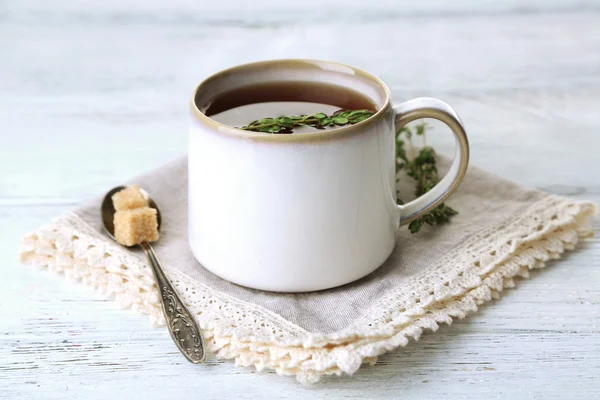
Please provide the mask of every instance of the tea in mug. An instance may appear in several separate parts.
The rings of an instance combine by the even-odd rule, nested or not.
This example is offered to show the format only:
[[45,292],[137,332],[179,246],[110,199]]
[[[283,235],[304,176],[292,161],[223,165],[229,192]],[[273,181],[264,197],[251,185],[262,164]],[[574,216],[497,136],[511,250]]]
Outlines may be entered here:
[[[367,110],[373,113],[376,112],[376,106],[369,98],[362,94],[346,87],[325,83],[293,81],[286,82],[282,81],[255,84],[242,87],[221,94],[204,107],[199,107],[210,118],[220,123],[233,127],[243,127],[256,120],[271,117],[311,115],[321,113],[330,116],[339,110]],[[309,126],[300,126],[293,129],[293,133],[305,133],[318,132],[324,130]],[[339,125],[335,125],[323,129],[336,129]]]

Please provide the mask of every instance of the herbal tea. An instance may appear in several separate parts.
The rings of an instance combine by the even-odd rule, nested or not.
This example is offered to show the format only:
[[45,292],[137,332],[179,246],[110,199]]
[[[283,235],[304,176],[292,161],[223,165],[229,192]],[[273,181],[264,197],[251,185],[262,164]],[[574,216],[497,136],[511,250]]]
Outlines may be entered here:
[[377,110],[371,99],[353,90],[332,84],[310,82],[271,82],[247,86],[224,93],[213,100],[203,111],[214,120],[223,124],[248,130],[273,133],[310,133],[356,123],[368,118]]

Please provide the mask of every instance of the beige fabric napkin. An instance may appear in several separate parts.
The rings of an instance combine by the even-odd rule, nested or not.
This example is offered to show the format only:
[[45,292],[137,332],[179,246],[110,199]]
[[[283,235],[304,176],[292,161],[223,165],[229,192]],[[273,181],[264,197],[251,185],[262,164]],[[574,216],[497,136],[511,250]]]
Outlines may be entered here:
[[[462,185],[448,203],[460,212],[449,224],[434,228],[426,227],[419,233],[412,236],[405,227],[398,230],[396,250],[384,265],[372,274],[354,283],[326,291],[301,294],[278,294],[243,288],[218,278],[196,262],[189,250],[187,240],[187,159],[181,159],[133,180],[149,192],[161,207],[163,218],[161,237],[155,249],[168,275],[204,331],[209,352],[221,358],[235,359],[236,365],[275,369],[281,375],[296,375],[300,381],[316,381],[323,375],[353,373],[364,363],[374,363],[378,355],[408,343],[410,338],[417,340],[424,329],[436,330],[439,323],[451,323],[453,318],[463,318],[484,302],[497,297],[504,287],[512,287],[516,276],[527,277],[530,269],[543,267],[547,260],[557,258],[567,249],[572,249],[579,239],[592,235],[589,219],[595,211],[595,205],[524,188],[471,166]],[[155,323],[164,323],[151,272],[142,253],[125,249],[110,241],[101,231],[99,211],[100,197],[71,213],[60,216],[23,239],[21,255],[24,262],[45,266],[94,287],[115,298],[121,304],[149,314]]]

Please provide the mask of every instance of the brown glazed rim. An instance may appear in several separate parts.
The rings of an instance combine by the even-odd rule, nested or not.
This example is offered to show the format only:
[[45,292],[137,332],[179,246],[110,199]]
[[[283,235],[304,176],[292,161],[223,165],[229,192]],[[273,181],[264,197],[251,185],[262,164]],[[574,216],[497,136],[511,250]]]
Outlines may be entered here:
[[[243,64],[220,71],[208,77],[197,86],[190,101],[190,106],[192,113],[198,121],[208,128],[222,134],[229,136],[260,141],[277,142],[313,142],[340,138],[354,135],[365,131],[365,129],[379,121],[390,107],[390,90],[382,80],[363,70],[341,63],[327,61],[307,59],[282,59],[278,60],[268,60]],[[197,94],[207,82],[225,75],[236,72],[242,72],[247,69],[262,68],[269,66],[282,68],[299,67],[310,69],[324,69],[319,65],[331,65],[352,70],[355,75],[365,78],[377,84],[385,94],[385,100],[383,106],[371,117],[356,124],[325,131],[307,134],[277,134],[257,132],[242,130],[219,123],[207,116],[198,109],[195,100]]]

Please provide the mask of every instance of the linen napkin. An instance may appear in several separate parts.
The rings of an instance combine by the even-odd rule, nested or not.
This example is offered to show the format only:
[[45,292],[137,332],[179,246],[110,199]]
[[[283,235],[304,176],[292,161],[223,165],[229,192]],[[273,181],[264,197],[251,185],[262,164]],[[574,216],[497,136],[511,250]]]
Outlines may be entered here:
[[[187,158],[182,158],[132,181],[148,191],[160,206],[163,218],[160,241],[156,243],[155,250],[168,276],[198,322],[206,338],[207,351],[220,358],[235,359],[236,365],[273,369],[281,375],[295,375],[300,381],[314,382],[324,375],[352,374],[364,363],[375,363],[377,356],[418,339],[424,329],[435,331],[440,323],[450,324],[453,318],[462,318],[486,301],[498,297],[503,288],[514,286],[514,277],[527,277],[530,269],[543,267],[546,260],[559,258],[564,251],[573,249],[578,240],[592,235],[590,220],[595,211],[595,205],[524,188],[471,166],[462,184],[448,203],[460,212],[450,223],[434,228],[426,227],[417,234],[410,234],[405,227],[398,229],[396,249],[384,265],[368,276],[356,282],[330,290],[299,294],[280,294],[249,289],[224,281],[203,268],[192,256],[187,243]],[[123,305],[148,314],[154,323],[164,324],[157,289],[143,253],[118,246],[102,233],[99,210],[100,196],[73,212],[62,215],[25,237],[22,242],[21,257],[24,262],[40,265],[97,288]],[[400,193],[413,190],[407,185]],[[447,165],[448,161],[442,158],[439,163]]]

